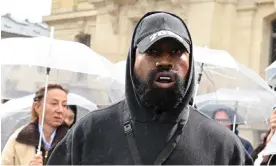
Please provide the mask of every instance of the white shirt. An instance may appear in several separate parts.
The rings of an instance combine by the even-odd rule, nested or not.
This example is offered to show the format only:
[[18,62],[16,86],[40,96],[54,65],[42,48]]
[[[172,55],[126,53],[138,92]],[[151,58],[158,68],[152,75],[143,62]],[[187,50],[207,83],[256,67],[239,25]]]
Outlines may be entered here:
[[[51,147],[53,141],[56,134],[56,129],[55,129],[51,136],[50,142],[47,142],[43,133],[44,132],[42,132],[42,140],[44,144],[46,150],[49,150]],[[42,128],[42,127],[39,123],[38,128],[39,126],[39,132],[40,132],[43,131]]]

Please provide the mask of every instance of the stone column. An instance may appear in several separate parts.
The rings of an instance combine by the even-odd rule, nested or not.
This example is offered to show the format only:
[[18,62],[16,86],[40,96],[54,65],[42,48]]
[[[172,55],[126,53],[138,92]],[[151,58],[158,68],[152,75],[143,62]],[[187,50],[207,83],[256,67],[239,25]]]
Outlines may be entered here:
[[231,51],[232,42],[234,27],[233,25],[235,25],[237,17],[236,6],[237,8],[237,0],[217,0],[215,6],[213,13],[215,15],[213,16],[212,25],[211,42],[210,47],[216,49],[222,49],[227,51],[231,54],[233,54],[232,49]]
[[191,32],[192,38],[194,43],[201,46],[208,46],[212,43],[211,42],[212,22],[214,15],[215,4],[216,2],[212,0],[190,0],[188,6],[188,26]]
[[238,13],[237,14],[236,28],[233,34],[232,49],[236,59],[241,63],[245,64],[247,66],[251,67],[251,61],[250,59],[252,58],[251,53],[251,46],[253,38],[253,36],[252,32],[253,26],[254,16],[256,12],[256,6],[254,5],[251,5],[247,6],[241,7],[237,9]]
[[119,17],[119,12],[120,10],[119,5],[110,0],[103,0],[98,3],[94,3],[95,8],[97,9],[96,24],[95,33],[93,37],[95,42],[93,46],[93,49],[97,52],[105,56],[109,59],[113,61],[115,60],[119,49],[118,35]]

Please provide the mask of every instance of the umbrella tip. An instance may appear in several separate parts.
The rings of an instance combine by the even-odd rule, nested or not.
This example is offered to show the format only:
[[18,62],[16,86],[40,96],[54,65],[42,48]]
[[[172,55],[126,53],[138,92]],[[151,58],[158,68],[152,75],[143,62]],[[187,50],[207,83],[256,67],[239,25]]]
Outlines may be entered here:
[[47,67],[46,72],[47,75],[49,75],[50,71],[50,69],[51,68]]

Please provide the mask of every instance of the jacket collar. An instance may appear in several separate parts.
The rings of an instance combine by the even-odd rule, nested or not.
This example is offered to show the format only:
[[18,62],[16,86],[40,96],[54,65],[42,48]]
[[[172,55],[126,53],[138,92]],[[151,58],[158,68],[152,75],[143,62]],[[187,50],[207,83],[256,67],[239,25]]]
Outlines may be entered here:
[[[38,123],[38,119],[35,120],[31,122],[20,131],[16,139],[17,142],[25,144],[34,146],[38,146],[39,142],[39,134]],[[63,124],[57,128],[55,137],[52,143],[52,147],[55,147],[56,144],[63,139],[63,138],[67,133],[68,129],[67,125]]]

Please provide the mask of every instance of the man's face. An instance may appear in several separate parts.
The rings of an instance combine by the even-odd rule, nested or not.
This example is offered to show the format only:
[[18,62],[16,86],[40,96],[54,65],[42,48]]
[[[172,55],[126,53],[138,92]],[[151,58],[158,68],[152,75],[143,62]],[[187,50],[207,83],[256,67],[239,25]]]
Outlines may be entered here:
[[142,54],[137,47],[136,51],[136,55],[134,69],[135,77],[134,79],[138,94],[143,104],[145,104],[150,107],[157,110],[162,111],[176,107],[181,102],[184,97],[186,90],[184,86],[189,68],[189,54],[184,46],[174,39],[170,38],[165,38],[158,41],[150,47],[147,51]]
[[222,110],[223,111],[220,111],[216,112],[215,116],[215,120],[219,123],[230,129],[231,129],[231,121],[229,116],[226,112]]

